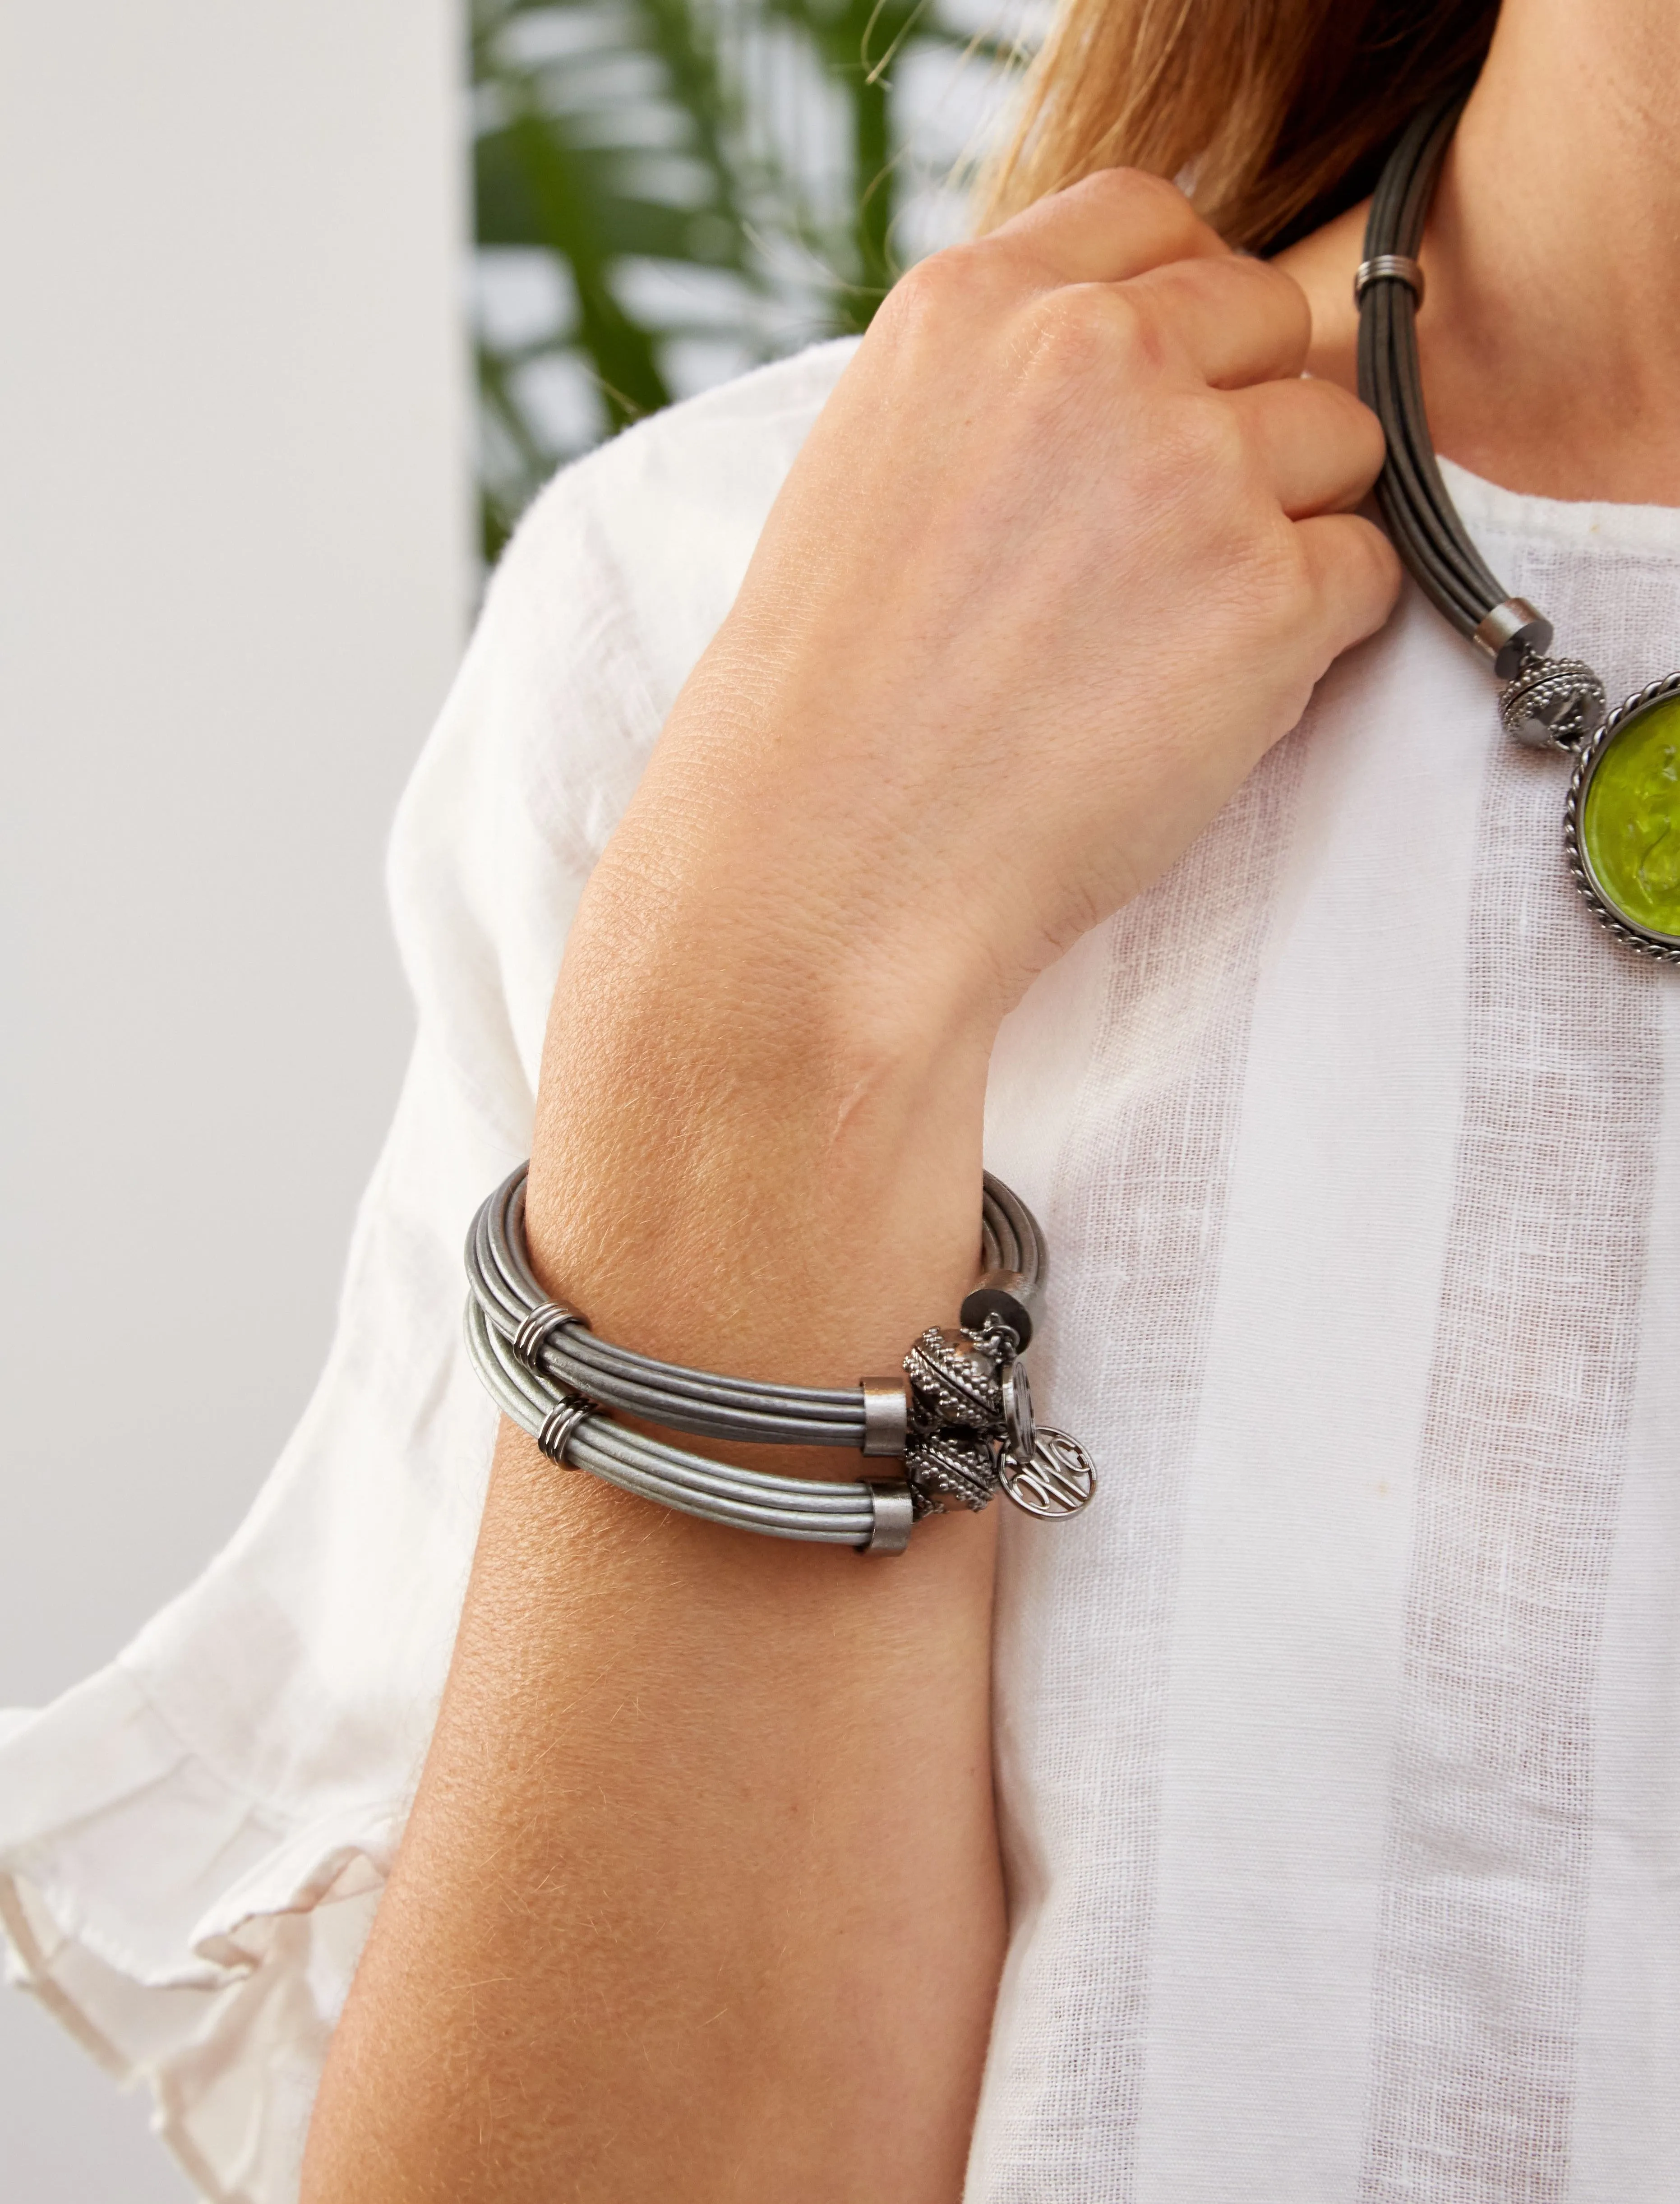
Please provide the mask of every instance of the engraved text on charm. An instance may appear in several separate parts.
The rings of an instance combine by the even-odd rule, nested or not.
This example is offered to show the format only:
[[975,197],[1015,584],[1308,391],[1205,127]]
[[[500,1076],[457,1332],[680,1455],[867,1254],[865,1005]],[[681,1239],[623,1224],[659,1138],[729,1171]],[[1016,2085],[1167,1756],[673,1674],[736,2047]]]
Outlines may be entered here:
[[1030,1460],[1024,1467],[1005,1455],[1000,1480],[1008,1498],[1026,1513],[1040,1518],[1062,1518],[1082,1511],[1094,1496],[1096,1483],[1095,1468],[1089,1455],[1076,1439],[1062,1431],[1040,1425]]

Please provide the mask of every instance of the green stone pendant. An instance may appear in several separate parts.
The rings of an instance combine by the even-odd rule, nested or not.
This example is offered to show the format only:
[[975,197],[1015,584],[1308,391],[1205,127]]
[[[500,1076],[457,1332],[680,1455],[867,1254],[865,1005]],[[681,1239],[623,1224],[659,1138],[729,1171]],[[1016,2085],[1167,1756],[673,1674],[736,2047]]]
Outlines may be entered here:
[[1680,673],[1635,694],[1612,712],[1582,749],[1572,780],[1566,814],[1565,838],[1570,863],[1581,890],[1601,922],[1629,947],[1664,962],[1680,962]]

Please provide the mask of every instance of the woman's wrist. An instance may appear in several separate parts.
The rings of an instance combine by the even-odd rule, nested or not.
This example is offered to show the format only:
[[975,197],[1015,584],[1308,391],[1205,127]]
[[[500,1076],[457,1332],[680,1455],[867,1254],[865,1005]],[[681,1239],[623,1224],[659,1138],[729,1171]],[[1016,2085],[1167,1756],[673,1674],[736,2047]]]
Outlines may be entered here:
[[585,1306],[603,1331],[646,1352],[798,1383],[853,1383],[861,1369],[893,1366],[923,1325],[953,1318],[975,1265],[983,1094],[994,1021],[969,997],[879,971],[870,957],[797,927],[757,931],[721,886],[710,894],[643,896],[613,880],[610,859],[580,911],[555,998],[537,1113],[526,1211],[532,1259],[547,1288]]
[[592,876],[573,928],[561,981],[561,994],[684,1062],[716,1053],[776,1084],[859,1100],[872,1093],[946,1087],[965,1072],[980,1089],[999,1022],[1019,992],[1022,980],[971,914],[935,905],[923,886],[905,884],[915,853],[891,845],[885,822],[856,794],[840,812],[802,789],[710,777],[703,797],[679,771],[668,788],[655,768]]

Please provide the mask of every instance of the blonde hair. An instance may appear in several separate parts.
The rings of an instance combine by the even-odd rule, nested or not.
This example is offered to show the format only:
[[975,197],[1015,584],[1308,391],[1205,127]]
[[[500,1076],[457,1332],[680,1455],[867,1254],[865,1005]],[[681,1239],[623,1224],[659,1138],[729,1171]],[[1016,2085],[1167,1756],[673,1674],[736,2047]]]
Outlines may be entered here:
[[1491,40],[1499,0],[1063,0],[1054,28],[1025,76],[1016,130],[993,167],[983,195],[982,226],[990,226],[1038,198],[1106,166],[1132,166],[1184,181],[1202,214],[1233,244],[1257,252],[1278,249],[1357,202],[1371,190],[1383,155],[1415,111],[1436,92],[1478,68]]

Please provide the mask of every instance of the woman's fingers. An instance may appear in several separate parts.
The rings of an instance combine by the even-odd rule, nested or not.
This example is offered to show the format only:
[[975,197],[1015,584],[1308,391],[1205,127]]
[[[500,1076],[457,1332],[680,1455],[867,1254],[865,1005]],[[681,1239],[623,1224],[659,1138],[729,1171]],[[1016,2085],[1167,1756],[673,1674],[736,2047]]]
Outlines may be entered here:
[[1111,169],[1038,202],[977,246],[960,250],[993,265],[1027,263],[1028,279],[1052,277],[1052,293],[1077,287],[1113,287],[1109,311],[1117,329],[1129,325],[1143,347],[1186,364],[1214,388],[1229,388],[1298,374],[1310,340],[1310,314],[1304,294],[1295,281],[1271,264],[1233,252],[1197,216],[1177,187],[1141,171]]
[[1195,214],[1184,193],[1166,180],[1135,169],[1104,169],[1031,205],[982,242],[981,251],[995,244],[1019,249],[1066,283],[1122,281],[1162,264],[1187,258],[1231,258],[1230,247]]
[[1318,608],[1325,663],[1380,628],[1392,611],[1401,585],[1402,573],[1396,553],[1380,529],[1365,518],[1350,513],[1308,518],[1297,524],[1297,545],[1305,560],[1315,602]]
[[1118,295],[1128,308],[1143,315],[1150,327],[1213,388],[1229,388],[1300,373],[1311,335],[1311,312],[1301,286],[1276,266],[1252,258],[1228,254],[1220,258],[1182,258],[1147,270],[1121,286]]
[[1293,378],[1261,383],[1226,393],[1223,400],[1232,409],[1283,510],[1291,518],[1346,511],[1356,506],[1368,492],[1382,465],[1385,447],[1381,428],[1374,413],[1342,388],[1318,379]]

